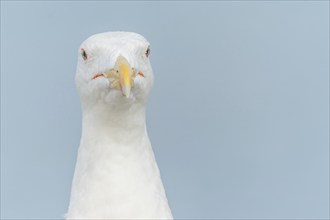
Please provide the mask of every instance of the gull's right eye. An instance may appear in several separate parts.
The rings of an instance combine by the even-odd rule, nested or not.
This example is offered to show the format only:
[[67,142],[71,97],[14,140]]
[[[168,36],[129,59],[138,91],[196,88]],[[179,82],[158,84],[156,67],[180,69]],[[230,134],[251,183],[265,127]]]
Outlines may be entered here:
[[86,52],[82,47],[81,52],[82,58],[85,60],[87,60],[88,56],[87,58],[87,53]]

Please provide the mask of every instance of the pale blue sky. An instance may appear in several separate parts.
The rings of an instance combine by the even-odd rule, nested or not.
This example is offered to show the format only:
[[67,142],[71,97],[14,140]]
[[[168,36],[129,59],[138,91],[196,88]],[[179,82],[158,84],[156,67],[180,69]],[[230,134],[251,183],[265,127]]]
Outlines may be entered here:
[[145,36],[152,44],[151,59],[155,75],[155,84],[148,108],[148,129],[171,207],[175,218],[216,218],[220,219],[241,218],[314,219],[329,218],[329,1],[277,1],[143,2],[65,2],[17,2],[1,1],[1,218],[8,219],[56,219],[66,212],[81,129],[81,110],[74,82],[77,48],[84,39],[95,33],[120,30],[137,32]]

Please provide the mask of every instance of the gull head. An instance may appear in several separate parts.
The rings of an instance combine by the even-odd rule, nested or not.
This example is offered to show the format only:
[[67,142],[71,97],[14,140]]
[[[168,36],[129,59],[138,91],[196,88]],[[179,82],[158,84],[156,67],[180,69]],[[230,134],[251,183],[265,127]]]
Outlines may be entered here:
[[150,45],[144,37],[138,34],[130,32],[107,32],[94,35],[86,39],[80,46],[78,50],[78,60],[76,76],[76,84],[83,105],[87,105],[94,106],[100,104],[113,105],[117,105],[121,103],[131,104],[136,103],[145,103],[147,99],[153,84],[153,73],[149,59],[150,51]]

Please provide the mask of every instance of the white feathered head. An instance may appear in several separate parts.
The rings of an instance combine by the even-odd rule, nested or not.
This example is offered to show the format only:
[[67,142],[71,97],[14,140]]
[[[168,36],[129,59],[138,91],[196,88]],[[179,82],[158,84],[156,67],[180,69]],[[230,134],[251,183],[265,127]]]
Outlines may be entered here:
[[147,99],[153,84],[153,74],[149,59],[150,51],[150,46],[147,40],[142,36],[138,34],[129,32],[107,32],[94,35],[85,40],[81,45],[78,51],[78,60],[76,76],[76,83],[83,105],[95,105],[98,103],[113,105],[120,103],[133,103],[140,102],[145,103]]

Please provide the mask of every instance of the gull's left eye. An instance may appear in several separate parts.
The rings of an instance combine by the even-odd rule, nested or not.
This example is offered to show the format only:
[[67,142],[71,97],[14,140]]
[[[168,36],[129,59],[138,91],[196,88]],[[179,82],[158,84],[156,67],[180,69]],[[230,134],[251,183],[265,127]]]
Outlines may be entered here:
[[149,57],[150,53],[150,46],[149,46],[146,51],[145,53],[146,57]]

